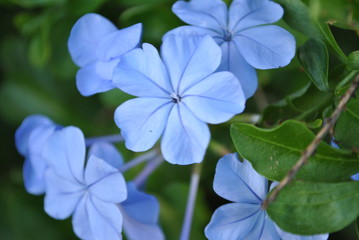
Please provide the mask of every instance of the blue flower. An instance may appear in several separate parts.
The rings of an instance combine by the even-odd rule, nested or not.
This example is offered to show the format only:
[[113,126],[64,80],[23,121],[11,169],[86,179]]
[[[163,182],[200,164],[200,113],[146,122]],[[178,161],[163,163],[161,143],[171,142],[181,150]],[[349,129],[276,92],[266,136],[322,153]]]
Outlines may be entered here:
[[140,42],[142,28],[142,24],[137,24],[130,27],[118,30],[112,23],[105,18],[97,14],[91,13],[83,16],[76,22],[71,31],[68,42],[68,48],[73,60],[81,69],[77,72],[76,79],[77,87],[81,94],[85,96],[93,95],[93,94],[110,90],[114,88],[112,81],[113,70],[123,54],[137,47]]
[[226,199],[233,202],[219,207],[214,213],[210,222],[205,229],[205,233],[208,239],[213,240],[232,240],[240,239],[263,240],[275,240],[279,239],[292,240],[324,240],[328,238],[328,234],[315,235],[311,236],[300,236],[285,232],[278,227],[269,217],[266,212],[261,207],[262,202],[265,198],[268,190],[268,181],[254,170],[251,165],[247,160],[239,162],[237,154],[228,154],[219,160],[216,170],[213,187],[216,193]]
[[37,195],[45,193],[45,183],[44,174],[47,167],[46,161],[42,158],[41,153],[42,148],[48,138],[53,132],[56,128],[56,126],[51,120],[44,116],[40,115],[31,115],[25,119],[16,131],[15,136],[15,141],[16,147],[18,151],[21,155],[25,157],[25,161],[23,166],[23,170],[24,184],[27,191],[31,194]]
[[214,124],[225,122],[236,114],[242,112],[244,108],[245,100],[242,89],[236,77],[229,72],[222,72],[212,73],[220,66],[221,52],[217,44],[208,36],[168,36],[161,46],[161,59],[156,49],[151,44],[143,44],[142,49],[136,49],[123,56],[122,60],[116,68],[114,74],[114,83],[125,92],[139,97],[125,102],[116,109],[115,116],[115,121],[125,140],[126,147],[134,151],[145,151],[152,147],[162,134],[161,147],[164,158],[170,163],[179,164],[190,164],[202,161],[210,138],[210,133],[206,122]]
[[263,69],[268,69],[281,67],[287,65],[293,57],[295,53],[295,39],[289,32],[277,26],[271,25],[264,25],[276,22],[283,16],[283,8],[278,4],[269,0],[233,0],[229,8],[222,0],[191,0],[190,2],[182,1],[177,1],[173,6],[172,10],[180,19],[193,26],[183,26],[170,31],[165,37],[170,34],[186,33],[207,34],[213,37],[222,50],[222,59],[219,71],[227,70],[233,72],[242,84],[246,98],[252,97],[257,87],[257,77],[254,68]]
[[[72,220],[74,231],[79,238],[84,239],[93,239],[110,240],[121,239],[122,225],[122,214],[117,204],[123,201],[127,198],[127,190],[125,181],[121,172],[105,160],[106,159],[111,162],[117,164],[123,160],[117,151],[108,147],[105,149],[94,144],[89,151],[85,169],[85,152],[86,150],[84,137],[82,133],[78,128],[72,127],[67,127],[55,132],[48,139],[43,148],[42,154],[49,166],[45,172],[46,182],[45,211],[52,217],[56,219],[64,219],[73,214]],[[102,145],[106,143],[98,143]]]

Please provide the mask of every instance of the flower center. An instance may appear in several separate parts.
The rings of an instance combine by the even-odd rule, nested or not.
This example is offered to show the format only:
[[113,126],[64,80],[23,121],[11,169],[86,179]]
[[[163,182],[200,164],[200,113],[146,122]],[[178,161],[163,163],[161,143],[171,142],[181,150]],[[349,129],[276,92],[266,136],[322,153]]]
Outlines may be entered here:
[[232,40],[232,32],[228,30],[225,30],[224,32],[224,36],[223,37],[224,41],[227,41],[228,42]]
[[179,103],[181,100],[182,99],[181,96],[180,96],[177,94],[173,92],[174,93],[170,93],[172,94],[170,95],[172,99],[172,102],[177,103]]

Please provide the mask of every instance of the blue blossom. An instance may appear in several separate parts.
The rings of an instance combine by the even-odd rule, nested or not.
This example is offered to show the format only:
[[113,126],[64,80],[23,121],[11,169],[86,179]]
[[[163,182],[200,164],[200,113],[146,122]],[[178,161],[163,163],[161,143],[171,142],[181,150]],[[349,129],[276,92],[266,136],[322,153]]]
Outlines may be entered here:
[[116,68],[114,74],[114,82],[122,91],[139,97],[125,102],[116,109],[115,116],[115,121],[125,140],[126,147],[134,151],[145,151],[152,147],[162,134],[161,146],[162,154],[168,162],[176,164],[189,164],[202,161],[210,138],[210,133],[206,123],[215,124],[225,122],[236,114],[242,112],[244,108],[245,100],[242,89],[236,77],[231,72],[222,72],[212,73],[220,66],[221,52],[217,44],[208,36],[169,36],[164,41],[161,47],[161,58],[153,45],[143,44],[142,49],[136,49],[123,56],[122,60]]
[[81,69],[77,72],[76,79],[77,87],[81,94],[85,96],[93,95],[93,94],[110,90],[114,88],[112,81],[113,70],[123,54],[137,47],[140,41],[142,30],[142,24],[137,24],[130,27],[118,30],[110,21],[100,15],[93,13],[89,13],[80,18],[73,27],[70,34],[68,42],[68,48],[73,60]]
[[254,68],[263,69],[268,69],[281,67],[287,65],[293,57],[295,53],[295,39],[289,32],[277,26],[271,25],[266,25],[277,21],[283,16],[283,8],[278,4],[269,0],[233,0],[229,8],[222,0],[192,0],[188,2],[184,1],[177,1],[173,6],[172,10],[181,20],[191,25],[179,27],[169,32],[165,37],[169,34],[188,33],[203,34],[207,34],[213,37],[222,50],[222,59],[219,71],[227,70],[233,72],[241,82],[246,98],[252,97],[257,87],[257,76]]
[[282,230],[270,219],[265,210],[261,209],[261,205],[266,196],[268,189],[268,181],[262,176],[258,174],[247,160],[239,162],[237,154],[228,154],[219,160],[216,170],[213,187],[216,193],[226,199],[232,202],[218,208],[214,213],[209,224],[206,226],[205,233],[208,239],[213,240],[232,240],[240,239],[263,240],[277,240],[281,239],[290,240],[324,240],[328,238],[328,234],[315,235],[311,236],[300,236],[285,232]]
[[122,239],[121,235],[122,229],[122,214],[117,204],[123,201],[127,198],[127,190],[125,181],[120,171],[105,161],[117,162],[122,160],[118,152],[109,148],[105,149],[94,144],[89,151],[86,167],[84,169],[85,161],[85,152],[86,150],[84,137],[82,133],[78,128],[72,127],[67,127],[55,132],[48,139],[43,148],[42,154],[49,166],[45,172],[46,181],[45,210],[50,216],[56,219],[64,219],[73,214],[72,220],[74,231],[79,238],[84,239],[90,239],[109,240]]
[[15,136],[15,141],[16,147],[18,151],[25,159],[23,167],[23,174],[25,189],[30,193],[36,195],[43,194],[45,191],[45,183],[44,174],[47,167],[46,161],[42,158],[41,153],[42,148],[45,143],[47,139],[53,132],[56,128],[56,124],[46,117],[41,115],[32,115],[24,119],[22,123],[16,131]]

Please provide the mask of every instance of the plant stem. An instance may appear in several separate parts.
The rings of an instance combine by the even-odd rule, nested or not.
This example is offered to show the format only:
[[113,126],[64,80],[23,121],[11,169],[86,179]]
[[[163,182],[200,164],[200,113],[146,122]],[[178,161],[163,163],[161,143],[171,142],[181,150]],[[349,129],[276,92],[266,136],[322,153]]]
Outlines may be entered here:
[[158,156],[150,161],[142,171],[142,172],[137,175],[137,176],[133,181],[134,185],[139,188],[147,179],[152,173],[152,172],[156,170],[164,160],[162,156],[163,155],[158,155]]
[[119,134],[113,134],[115,135],[110,135],[102,136],[98,137],[86,138],[85,143],[86,141],[86,146],[89,146],[95,143],[100,142],[107,142],[111,143],[122,142],[124,140],[122,136]]
[[277,197],[281,190],[293,180],[299,170],[307,163],[309,159],[314,153],[323,138],[330,130],[333,127],[341,113],[344,109],[349,100],[354,94],[359,85],[359,76],[358,74],[347,91],[332,114],[326,121],[322,128],[318,133],[313,140],[303,152],[301,158],[297,162],[288,172],[286,176],[271,193],[267,197],[263,203],[261,208],[265,209],[268,208],[269,204],[274,201],[275,201]]
[[217,155],[222,157],[223,156],[232,152],[228,149],[222,144],[218,142],[213,139],[212,139],[209,144],[209,147],[208,147],[210,151]]
[[120,171],[123,172],[124,172],[142,163],[150,160],[154,158],[158,153],[156,149],[154,149],[135,158],[129,161],[120,168]]
[[193,167],[193,171],[191,176],[191,180],[189,194],[187,202],[186,210],[184,219],[181,233],[180,240],[189,240],[190,233],[193,215],[196,197],[198,189],[200,177],[201,172],[202,164],[195,164]]

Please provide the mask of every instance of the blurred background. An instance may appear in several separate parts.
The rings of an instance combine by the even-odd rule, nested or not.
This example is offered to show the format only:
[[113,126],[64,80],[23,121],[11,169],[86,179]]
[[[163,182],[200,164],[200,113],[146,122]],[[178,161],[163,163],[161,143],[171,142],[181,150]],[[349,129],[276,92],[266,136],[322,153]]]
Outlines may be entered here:
[[[90,97],[82,97],[75,87],[75,75],[78,68],[73,64],[67,49],[67,40],[71,29],[76,20],[87,12],[95,12],[101,14],[112,21],[120,28],[142,22],[144,27],[143,41],[160,47],[162,35],[169,30],[183,24],[171,11],[173,0],[0,0],[0,134],[1,140],[0,151],[1,155],[0,180],[0,240],[48,240],[78,239],[73,233],[70,220],[58,221],[47,216],[43,210],[43,196],[35,196],[27,194],[23,186],[22,175],[23,158],[17,153],[14,144],[14,132],[24,118],[31,114],[44,114],[63,126],[74,125],[80,127],[87,137],[119,133],[113,121],[113,110],[124,101],[130,97],[117,89]],[[199,193],[197,200],[191,238],[197,240],[205,239],[203,231],[214,210],[226,202],[213,192],[212,185],[215,166],[218,160],[227,150],[234,151],[229,135],[230,122],[247,121],[251,115],[260,113],[268,104],[272,104],[299,89],[308,86],[309,80],[299,65],[298,60],[294,59],[290,65],[282,69],[263,71],[258,71],[261,86],[256,95],[248,101],[245,113],[224,124],[211,126],[213,139],[204,161]],[[161,167],[149,178],[146,190],[158,198],[161,208],[160,223],[168,240],[178,239],[182,224],[192,166],[174,166],[164,162]],[[310,7],[311,13],[322,21],[328,21],[335,37],[346,54],[359,49],[359,0],[308,0],[304,2]],[[331,235],[329,239],[356,239],[355,228],[352,224],[342,231]],[[281,20],[278,24],[291,31],[296,37],[298,47],[307,39],[299,33],[292,30]],[[123,144],[116,144],[127,161],[138,155],[126,149]],[[125,174],[129,181],[141,168],[136,168]],[[268,120],[272,112],[269,107],[266,112]]]

